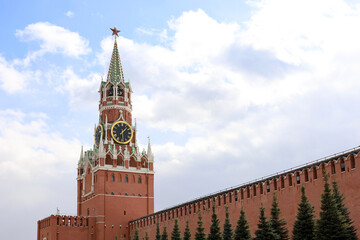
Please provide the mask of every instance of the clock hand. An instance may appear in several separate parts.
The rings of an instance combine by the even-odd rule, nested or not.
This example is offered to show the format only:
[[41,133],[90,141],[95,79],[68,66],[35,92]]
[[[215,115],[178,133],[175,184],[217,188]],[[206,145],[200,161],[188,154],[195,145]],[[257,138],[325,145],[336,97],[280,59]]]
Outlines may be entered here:
[[126,127],[120,134],[122,135],[123,134],[126,129],[127,131]]

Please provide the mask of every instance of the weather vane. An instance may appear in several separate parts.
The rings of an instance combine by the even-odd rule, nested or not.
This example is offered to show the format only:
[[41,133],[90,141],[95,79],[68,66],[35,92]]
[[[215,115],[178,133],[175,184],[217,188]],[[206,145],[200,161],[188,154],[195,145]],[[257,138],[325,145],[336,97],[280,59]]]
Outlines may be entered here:
[[118,32],[119,34],[120,30],[117,30],[116,25],[114,28],[110,28],[110,29],[112,32],[112,36],[116,35],[115,36],[116,39],[116,36],[119,37]]

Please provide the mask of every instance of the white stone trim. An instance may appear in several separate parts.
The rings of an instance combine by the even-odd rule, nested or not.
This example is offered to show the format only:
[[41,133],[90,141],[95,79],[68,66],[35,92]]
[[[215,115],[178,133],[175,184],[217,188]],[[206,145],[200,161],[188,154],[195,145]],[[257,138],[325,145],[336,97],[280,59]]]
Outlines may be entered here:
[[154,199],[154,197],[144,196],[139,197],[138,195],[134,196],[117,195],[105,194],[95,194],[97,195],[93,195],[95,196],[91,198],[84,201],[77,202],[81,204],[86,203],[86,202],[91,200],[99,196],[115,197],[128,198],[132,198],[149,199]]

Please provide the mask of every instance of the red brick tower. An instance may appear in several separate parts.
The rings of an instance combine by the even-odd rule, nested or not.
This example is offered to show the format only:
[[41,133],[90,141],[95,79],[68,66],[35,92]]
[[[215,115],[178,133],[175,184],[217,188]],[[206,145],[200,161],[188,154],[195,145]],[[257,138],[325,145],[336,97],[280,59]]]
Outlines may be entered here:
[[115,26],[113,33],[115,40],[107,80],[101,82],[99,92],[100,96],[99,109],[99,123],[95,129],[94,148],[87,151],[82,150],[78,164],[77,191],[77,216],[87,216],[88,220],[89,239],[103,240],[108,239],[129,239],[129,221],[150,214],[154,212],[154,182],[153,157],[149,141],[148,150],[140,152],[136,140],[136,123],[132,125],[132,107],[131,96],[132,90],[129,82],[125,82],[117,46],[116,38],[118,31]]

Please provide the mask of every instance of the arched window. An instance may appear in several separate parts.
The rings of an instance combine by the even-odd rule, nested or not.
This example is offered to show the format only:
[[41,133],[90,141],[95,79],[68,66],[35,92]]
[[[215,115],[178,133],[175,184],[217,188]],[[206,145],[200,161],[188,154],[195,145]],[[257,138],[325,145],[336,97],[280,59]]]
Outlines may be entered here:
[[314,180],[317,179],[317,170],[315,165],[312,169],[313,171],[313,178]]
[[281,176],[281,188],[283,189],[285,186],[284,182],[284,178],[285,177]]
[[331,161],[331,173],[333,174],[337,173],[336,172],[334,161]]
[[125,183],[128,183],[128,176],[126,174],[125,179]]
[[117,92],[118,96],[123,96],[123,91],[121,87],[122,86],[118,86],[117,91],[118,89],[118,94]]
[[354,155],[351,155],[350,158],[351,169],[354,169],[356,167],[355,164],[355,160]]
[[138,179],[138,183],[141,184],[141,177],[139,175]]
[[292,173],[288,174],[288,178],[289,186],[292,186],[292,174],[290,174]]
[[345,172],[345,164],[343,159],[341,159],[340,164],[340,166],[341,172]]
[[309,180],[308,171],[306,168],[304,171],[305,178],[305,182],[308,182]]
[[111,182],[114,182],[115,181],[115,177],[113,173],[111,176]]
[[274,191],[277,191],[277,180],[275,177],[273,180],[274,187]]
[[297,184],[300,184],[300,179],[299,172],[297,172],[296,175],[296,180]]
[[266,188],[267,192],[270,192],[270,185],[268,181],[266,184]]
[[251,187],[253,187],[253,196],[256,196],[256,188],[255,184]]
[[250,188],[248,186],[246,189],[247,194],[247,198],[250,198]]
[[244,193],[242,188],[240,191],[241,195],[241,199],[244,199]]
[[111,85],[109,85],[108,92],[108,96],[113,96],[114,95],[113,92],[113,86]]
[[260,194],[263,194],[263,183],[260,183]]
[[238,201],[238,191],[236,190],[235,189],[234,196],[235,201]]

